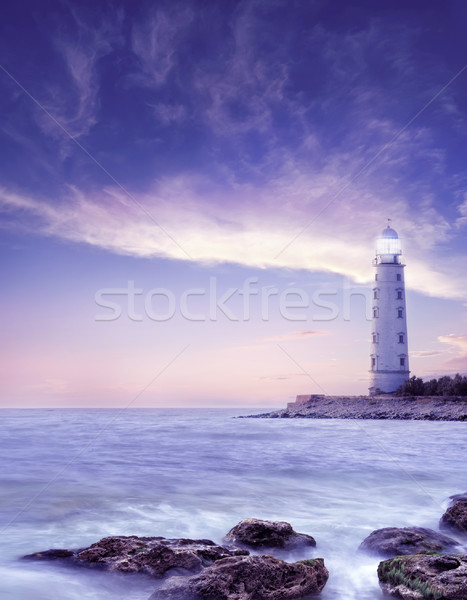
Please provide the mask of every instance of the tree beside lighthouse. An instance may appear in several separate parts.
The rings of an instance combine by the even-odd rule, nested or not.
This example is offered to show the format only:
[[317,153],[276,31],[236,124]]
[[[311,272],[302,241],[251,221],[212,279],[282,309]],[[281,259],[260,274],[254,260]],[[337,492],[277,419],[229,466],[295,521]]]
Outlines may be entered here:
[[371,377],[369,390],[370,394],[376,394],[380,392],[388,393],[393,392],[409,378],[409,368],[404,271],[405,266],[401,261],[401,245],[397,232],[388,225],[377,240],[376,257],[373,263],[375,267],[375,276],[373,290],[371,345],[370,360],[370,371]]

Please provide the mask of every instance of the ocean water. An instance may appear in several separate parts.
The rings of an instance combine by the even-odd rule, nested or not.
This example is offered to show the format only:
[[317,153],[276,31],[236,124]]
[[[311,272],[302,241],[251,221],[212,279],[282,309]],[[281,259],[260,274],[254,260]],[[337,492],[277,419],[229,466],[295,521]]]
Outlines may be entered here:
[[356,552],[361,541],[373,530],[380,527],[417,525],[436,529],[450,495],[467,491],[466,471],[467,424],[444,422],[233,419],[242,411],[134,409],[123,412],[104,410],[3,410],[0,434],[0,534],[0,599],[23,600],[146,600],[156,587],[154,579],[73,568],[51,562],[35,563],[20,560],[21,555],[54,547],[80,548],[111,534],[205,538],[220,542],[227,531],[243,518],[252,517],[289,521],[297,531],[314,535],[318,546],[284,558],[292,560],[316,556],[323,556],[331,575],[321,600],[382,600],[375,571],[379,560]]

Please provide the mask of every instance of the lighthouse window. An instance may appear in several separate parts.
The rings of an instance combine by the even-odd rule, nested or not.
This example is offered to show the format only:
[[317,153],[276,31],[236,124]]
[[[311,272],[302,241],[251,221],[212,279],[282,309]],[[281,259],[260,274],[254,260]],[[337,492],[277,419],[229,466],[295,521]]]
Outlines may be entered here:
[[379,280],[378,279],[378,274],[375,274],[375,281]]
[[397,281],[401,281],[401,274],[397,274],[396,277]]
[[397,293],[397,299],[402,299],[402,293],[403,292],[399,291]]
[[374,369],[376,366],[376,358],[372,357],[371,362],[372,369]]
[[403,311],[402,309],[398,309],[398,318],[402,318],[403,316]]
[[399,343],[404,343],[404,338],[403,334],[399,334]]
[[378,338],[376,333],[373,333],[372,336],[372,341],[373,343],[377,343],[378,342]]
[[405,366],[405,358],[401,357],[400,360],[400,366]]
[[379,309],[375,308],[373,310],[373,317],[376,318],[378,317],[378,310]]
[[374,299],[378,299],[378,291],[376,290],[374,290]]

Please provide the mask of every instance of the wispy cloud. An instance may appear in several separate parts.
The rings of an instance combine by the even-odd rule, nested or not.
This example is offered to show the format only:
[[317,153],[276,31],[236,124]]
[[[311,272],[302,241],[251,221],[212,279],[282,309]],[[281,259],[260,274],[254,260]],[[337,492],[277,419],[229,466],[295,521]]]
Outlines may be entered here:
[[154,113],[158,121],[162,122],[163,124],[168,125],[175,123],[179,123],[185,120],[187,113],[187,109],[181,104],[158,103],[154,105],[150,105],[154,108]]
[[172,69],[177,65],[178,47],[181,37],[194,18],[194,11],[189,5],[174,4],[170,7],[158,7],[149,12],[145,17],[133,25],[132,34],[132,50],[139,60],[140,70],[130,75],[130,80],[141,85],[152,87],[158,87],[165,83],[168,76]]
[[69,394],[72,390],[72,385],[71,387],[70,382],[64,379],[50,378],[46,379],[40,383],[35,384],[31,384],[30,387],[34,392],[40,392],[38,393],[57,395],[61,396]]
[[[446,154],[427,125],[416,122],[401,133],[400,117],[391,110],[394,99],[387,87],[401,82],[400,101],[405,101],[416,70],[411,45],[420,31],[373,20],[364,26],[341,33],[317,23],[309,29],[297,28],[297,12],[283,11],[289,27],[284,30],[281,19],[268,21],[264,2],[241,2],[222,23],[222,34],[211,31],[208,8],[196,10],[187,4],[157,6],[132,23],[130,47],[131,67],[122,70],[122,77],[141,87],[142,105],[168,131],[191,118],[207,140],[205,148],[198,138],[189,139],[190,153],[181,145],[174,164],[167,162],[171,176],[152,175],[160,154],[151,155],[151,184],[139,184],[140,165],[119,148],[114,157],[119,164],[128,159],[128,180],[134,165],[133,196],[199,264],[232,262],[257,268],[274,267],[340,273],[362,283],[370,279],[373,238],[390,216],[403,238],[403,250],[409,264],[407,285],[426,294],[451,298],[465,298],[467,286],[462,270],[463,250],[439,263],[436,252],[458,238],[467,217],[466,202],[459,204],[459,218],[454,222],[437,198],[431,178],[437,175],[458,193],[462,183],[453,184],[446,175]],[[87,173],[84,185],[78,171],[79,184],[63,186],[61,194],[47,200],[20,186],[2,191],[1,204],[11,218],[39,233],[100,247],[119,254],[186,259],[179,247],[147,218],[147,214],[129,201],[122,190],[91,183]],[[49,87],[47,108],[77,137],[91,133],[99,114],[99,61],[121,42],[121,17],[117,16],[92,29],[76,16],[74,33],[56,39],[66,73],[66,83]],[[411,105],[404,105],[404,119],[422,106],[434,85],[410,97]],[[207,158],[194,176],[189,156],[192,148]],[[398,137],[361,176],[355,177],[399,131]],[[392,77],[377,78],[371,70],[374,58]],[[52,136],[56,126],[42,114],[41,125]],[[202,53],[211,44],[219,51]],[[303,56],[309,56],[312,65],[303,64]],[[285,30],[298,32],[296,36],[284,35]],[[200,32],[208,37],[200,43]]]
[[254,11],[255,3],[246,3],[238,12],[231,28],[232,39],[229,46],[230,52],[226,52],[221,61],[212,64],[210,69],[196,68],[194,79],[194,89],[200,100],[200,106],[204,107],[203,117],[215,133],[223,135],[236,136],[253,130],[259,132],[271,131],[271,127],[275,105],[281,104],[292,108],[284,94],[283,90],[288,78],[288,67],[279,45],[276,53],[265,58],[258,51],[258,35],[263,26]]
[[430,357],[439,356],[442,354],[440,351],[428,351],[430,350],[424,351],[419,351],[415,350],[409,352],[410,356],[414,358],[426,358]]
[[293,341],[307,340],[311,337],[318,336],[327,335],[330,333],[326,331],[312,330],[302,330],[278,335],[269,337],[261,338],[255,341],[262,342],[270,342]]
[[[100,82],[98,67],[99,61],[122,43],[121,28],[122,15],[117,12],[107,16],[97,28],[89,25],[76,10],[71,10],[71,27],[58,29],[53,41],[56,52],[61,59],[63,70],[60,78],[58,69],[44,78],[43,90],[37,99],[46,109],[73,137],[78,138],[88,134],[98,121]],[[63,132],[49,116],[37,108],[36,119],[43,132],[60,141],[62,156],[68,156],[72,142],[64,136]]]
[[[383,227],[390,205],[390,214],[397,215],[409,264],[407,283],[409,287],[430,295],[453,298],[464,298],[467,291],[461,263],[454,258],[443,261],[443,270],[433,270],[438,245],[445,243],[451,233],[450,225],[433,207],[420,214],[417,206],[402,198],[389,202],[384,190],[353,185],[290,247],[276,259],[278,251],[286,245],[321,206],[328,190],[336,186],[332,173],[300,173],[296,170],[260,187],[250,184],[229,188],[219,186],[202,177],[185,177],[166,178],[158,182],[151,193],[137,194],[137,199],[187,252],[194,261],[204,264],[230,262],[257,268],[273,267],[339,273],[361,283],[370,280],[372,251],[375,234]],[[143,211],[129,201],[121,189],[110,188],[86,192],[70,186],[63,192],[60,202],[48,203],[33,196],[2,190],[0,204],[12,216],[21,217],[22,227],[30,220],[30,227],[43,234],[100,247],[116,253],[144,257],[164,257],[176,259],[186,259],[179,246],[156,227]]]
[[264,376],[260,376],[259,379],[263,380],[280,381],[294,379],[298,377],[308,377],[308,375],[304,373],[293,373],[289,374],[280,375]]
[[446,361],[445,365],[453,369],[458,369],[463,372],[467,372],[467,335],[462,335],[451,334],[443,336],[439,336],[438,340],[443,343],[448,344],[453,348],[456,354],[454,357]]
[[467,226],[467,192],[464,197],[464,200],[459,204],[457,208],[459,213],[461,216],[457,218],[455,224],[457,228],[462,228],[466,226]]

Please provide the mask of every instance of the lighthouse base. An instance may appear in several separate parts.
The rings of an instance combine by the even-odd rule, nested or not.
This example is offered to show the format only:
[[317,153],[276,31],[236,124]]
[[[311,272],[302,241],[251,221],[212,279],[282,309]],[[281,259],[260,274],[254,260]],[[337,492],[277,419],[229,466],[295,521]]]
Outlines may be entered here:
[[403,383],[409,379],[410,371],[370,371],[371,377],[369,392],[370,395],[376,395],[379,393],[394,393]]

